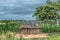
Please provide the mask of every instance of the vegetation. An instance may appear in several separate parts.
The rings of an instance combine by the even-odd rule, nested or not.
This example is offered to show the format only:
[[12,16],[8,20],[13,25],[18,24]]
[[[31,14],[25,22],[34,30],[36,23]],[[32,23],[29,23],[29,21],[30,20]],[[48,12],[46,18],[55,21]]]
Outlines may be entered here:
[[[60,24],[58,27],[56,24],[57,23],[52,23],[52,21],[57,21],[55,20],[60,19],[60,13],[59,15],[60,11],[60,0],[57,0],[57,2],[52,2],[51,0],[47,0],[46,3],[46,5],[40,6],[37,8],[36,7],[36,11],[33,16],[35,16],[37,19],[38,20],[40,21],[40,24],[39,24],[41,28],[42,31],[48,33],[49,33],[49,39],[47,36],[47,39],[44,40],[60,40],[60,37],[59,39],[60,36],[59,37],[60,34],[58,35],[54,34],[55,33],[60,33]],[[46,21],[46,23],[42,22],[45,21]],[[50,35],[51,32],[52,34]]]
[[5,38],[4,34],[0,35],[0,40],[60,40],[60,35],[59,37],[60,34],[59,33],[55,34],[57,33],[52,33],[48,35],[50,36],[46,36],[48,37],[43,39],[41,38],[26,38],[28,39],[24,38],[18,38],[14,37],[11,33],[7,33],[6,37]]
[[[47,0],[46,3],[46,5],[42,6],[38,6],[40,7],[36,8],[36,11],[33,16],[36,16],[37,20],[41,21],[40,22],[40,24],[39,24],[41,28],[42,31],[45,32],[60,32],[60,25],[58,26],[55,24],[57,23],[51,23],[55,21],[56,22],[57,19],[60,18],[59,16],[60,16],[59,14],[60,10],[60,0],[57,0],[57,2],[52,2],[51,0]],[[42,23],[44,21],[47,23]]]
[[15,20],[17,21],[7,20],[3,20],[1,21],[0,22],[0,33],[1,35],[4,31],[4,33],[9,32],[18,32],[20,30],[20,26],[26,22],[27,21],[19,20],[21,21],[17,20],[19,21]]
[[47,1],[47,4],[45,6],[41,6],[37,8],[36,7],[36,11],[34,15],[32,16],[36,16],[38,19],[43,20],[53,20],[57,19],[58,15],[58,9],[60,8],[56,7],[57,6],[53,4],[56,2],[53,2]]
[[[24,38],[18,38],[14,36],[13,32],[19,32],[21,30],[19,29],[21,25],[26,23],[26,21],[16,20],[15,21],[12,21],[12,20],[2,20],[2,21],[0,21],[0,40],[48,40],[49,39],[49,40],[57,40],[60,39],[59,37],[60,37],[59,35],[60,35],[60,34],[58,34],[60,32],[60,27],[56,27],[55,23],[54,25],[49,25],[48,28],[46,24],[43,24],[43,23],[41,24],[41,29],[43,32],[47,32],[48,34],[47,38],[43,39],[42,38],[27,38],[27,39]],[[55,34],[55,33],[57,33]],[[58,35],[57,34],[58,34]]]
[[56,23],[54,26],[54,24],[50,25],[47,26],[46,24],[42,24],[41,27],[42,32],[52,33],[56,32],[60,32],[60,26],[57,27]]

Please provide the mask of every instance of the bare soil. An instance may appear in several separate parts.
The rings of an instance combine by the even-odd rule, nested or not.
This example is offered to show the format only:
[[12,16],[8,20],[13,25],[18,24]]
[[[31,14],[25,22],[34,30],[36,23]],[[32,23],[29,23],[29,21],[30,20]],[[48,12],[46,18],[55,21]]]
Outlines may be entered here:
[[37,34],[26,34],[14,33],[15,37],[20,38],[20,37],[25,38],[46,38],[47,37],[47,33],[43,33]]

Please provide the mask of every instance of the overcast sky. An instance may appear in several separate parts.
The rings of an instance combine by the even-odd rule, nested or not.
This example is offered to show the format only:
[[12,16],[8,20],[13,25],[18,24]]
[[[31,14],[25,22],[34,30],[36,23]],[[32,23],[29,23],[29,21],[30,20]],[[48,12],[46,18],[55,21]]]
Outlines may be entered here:
[[27,20],[31,20],[36,19],[31,16],[33,15],[36,8],[37,7],[41,5],[44,5],[46,2],[46,0],[0,0],[0,20],[3,19],[14,19],[12,20],[18,19],[16,20],[20,19],[23,20],[21,19]]

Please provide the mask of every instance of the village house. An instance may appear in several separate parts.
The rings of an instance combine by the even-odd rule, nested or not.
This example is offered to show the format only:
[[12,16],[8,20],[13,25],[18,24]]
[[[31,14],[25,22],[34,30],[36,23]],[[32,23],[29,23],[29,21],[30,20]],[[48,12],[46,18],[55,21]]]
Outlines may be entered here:
[[38,27],[38,24],[34,23],[30,23],[28,24],[22,25],[20,28],[20,33],[23,34],[39,34],[40,32],[40,27]]

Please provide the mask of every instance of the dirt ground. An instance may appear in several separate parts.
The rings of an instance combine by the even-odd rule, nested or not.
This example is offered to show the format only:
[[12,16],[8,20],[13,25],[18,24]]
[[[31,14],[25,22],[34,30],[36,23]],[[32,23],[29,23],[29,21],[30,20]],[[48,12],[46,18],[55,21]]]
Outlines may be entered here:
[[46,33],[34,34],[26,34],[14,33],[15,35],[15,37],[20,38],[20,37],[25,38],[46,38],[47,36],[47,34]]

